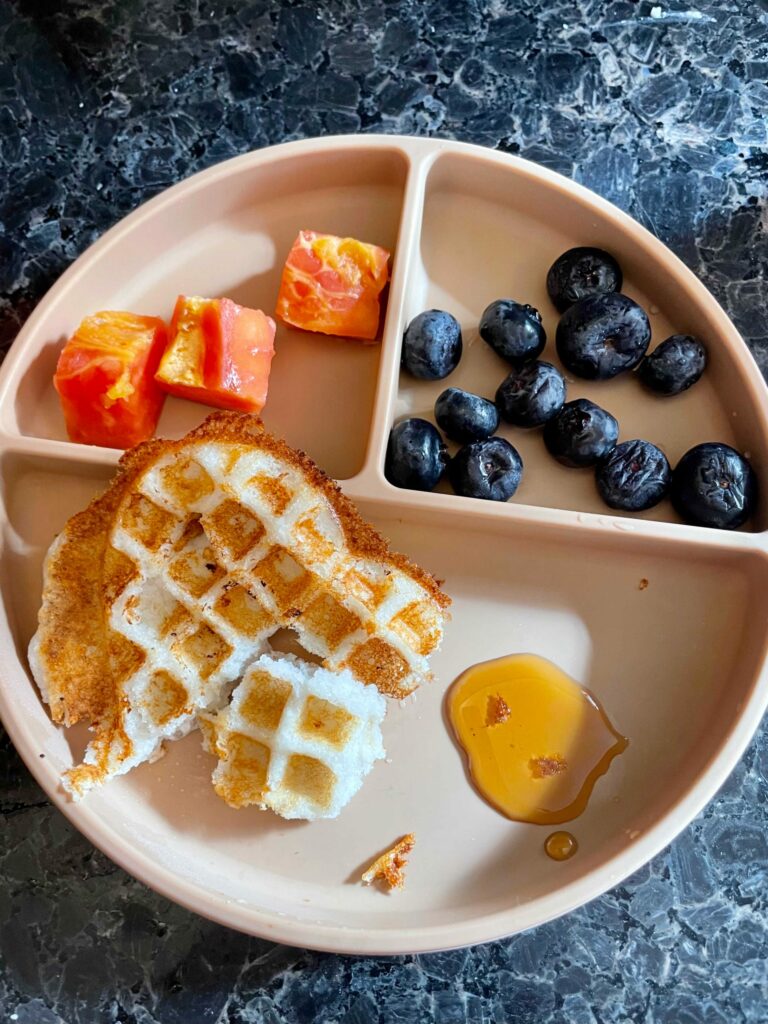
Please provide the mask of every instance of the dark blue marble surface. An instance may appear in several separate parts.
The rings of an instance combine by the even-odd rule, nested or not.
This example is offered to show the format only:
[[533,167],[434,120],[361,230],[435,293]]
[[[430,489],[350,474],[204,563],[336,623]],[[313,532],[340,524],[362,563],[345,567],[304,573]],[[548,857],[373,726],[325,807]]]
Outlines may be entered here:
[[[748,339],[763,370],[768,370],[766,183],[768,172],[768,2],[764,0],[663,0],[659,3],[587,0],[334,0],[321,4],[231,0],[3,0],[0,5],[0,343],[5,347],[48,286],[95,237],[143,200],[196,170],[248,149],[303,136],[347,132],[392,132],[444,135],[517,153],[574,177],[632,213],[674,249],[714,292]],[[28,1024],[203,1024],[459,1022],[609,1024],[768,1021],[766,866],[768,862],[768,739],[761,733],[718,798],[669,850],[619,888],[562,921],[487,947],[432,956],[357,960],[274,946],[214,926],[156,896],[113,866],[50,808],[0,730],[0,1019]]]

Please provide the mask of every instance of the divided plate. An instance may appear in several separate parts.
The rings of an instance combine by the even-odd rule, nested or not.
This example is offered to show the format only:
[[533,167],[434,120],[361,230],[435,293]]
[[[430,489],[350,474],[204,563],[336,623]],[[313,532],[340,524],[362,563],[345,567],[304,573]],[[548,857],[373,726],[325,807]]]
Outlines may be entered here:
[[[569,397],[592,397],[619,416],[622,439],[643,436],[663,446],[673,463],[694,443],[721,439],[750,454],[768,497],[766,387],[743,342],[711,296],[670,252],[623,213],[562,177],[517,159],[453,142],[369,136],[294,142],[231,160],[169,190],[114,227],[61,278],[22,330],[0,373],[0,643],[0,712],[14,743],[50,797],[81,831],[125,869],[169,897],[221,923],[282,942],[351,953],[404,953],[465,945],[504,936],[569,911],[618,882],[669,842],[724,782],[756,727],[767,701],[766,502],[750,528],[730,535],[680,524],[667,503],[634,518],[611,515],[595,496],[592,473],[563,469],[545,453],[539,432],[503,431],[520,449],[527,469],[519,491],[507,505],[394,489],[382,474],[390,424],[404,414],[427,414],[443,385],[409,381],[398,373],[402,332],[410,317],[431,306],[448,309],[461,320],[467,348],[451,383],[492,394],[508,369],[477,336],[478,316],[490,300],[507,295],[540,307],[550,340],[543,357],[553,360],[555,316],[543,283],[553,258],[574,244],[595,244],[613,251],[625,271],[626,291],[650,310],[655,344],[674,331],[696,333],[709,343],[711,366],[695,389],[671,401],[648,396],[630,376],[608,383],[570,382]],[[213,762],[193,733],[164,756],[72,804],[59,788],[59,774],[82,754],[87,734],[54,728],[30,678],[24,653],[37,621],[43,553],[66,519],[105,486],[120,453],[68,443],[51,379],[60,345],[84,315],[105,307],[169,317],[177,292],[221,295],[272,311],[283,261],[299,228],[352,235],[393,249],[394,266],[380,345],[371,346],[279,328],[266,425],[315,457],[398,548],[442,578],[454,604],[443,648],[434,660],[435,680],[402,705],[392,703],[384,729],[389,762],[378,764],[359,793],[336,821],[293,824],[254,809],[231,811],[208,783]],[[476,795],[444,719],[444,693],[469,664],[514,652],[532,652],[549,658],[594,692],[631,745],[597,784],[587,811],[570,826],[581,846],[573,860],[556,864],[542,853],[547,828],[509,822]],[[388,896],[359,885],[360,870],[381,850],[409,830],[418,836],[405,890]],[[205,407],[169,398],[157,433],[177,437],[204,417]]]

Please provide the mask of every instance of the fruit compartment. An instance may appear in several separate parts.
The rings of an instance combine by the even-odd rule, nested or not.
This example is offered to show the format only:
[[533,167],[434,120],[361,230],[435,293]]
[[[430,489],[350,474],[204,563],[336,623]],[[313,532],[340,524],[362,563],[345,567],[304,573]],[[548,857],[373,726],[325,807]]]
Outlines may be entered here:
[[[258,912],[272,911],[317,922],[386,929],[466,923],[510,901],[510,877],[521,909],[578,880],[636,842],[696,782],[749,697],[765,643],[760,624],[766,600],[766,560],[761,554],[726,548],[660,546],[650,538],[609,534],[568,545],[569,530],[546,542],[534,524],[523,523],[513,536],[502,519],[478,521],[469,508],[436,529],[429,511],[414,509],[404,524],[397,508],[369,499],[360,509],[401,548],[443,577],[454,600],[453,617],[462,629],[450,629],[433,665],[437,680],[402,706],[392,701],[384,728],[389,762],[377,765],[361,793],[335,822],[286,822],[252,808],[234,813],[212,793],[208,781],[213,762],[194,735],[170,746],[166,757],[113,782],[80,805],[81,824],[97,823],[121,841],[132,859],[147,857],[184,880]],[[588,809],[573,826],[580,843],[579,858],[555,865],[539,849],[547,830],[509,822],[486,805],[466,782],[463,759],[446,728],[438,728],[447,686],[463,666],[521,648],[552,659],[598,694],[616,727],[627,735],[631,745],[596,787]],[[107,482],[108,468],[6,453],[0,461],[3,517],[0,577],[6,614],[21,661],[35,626],[43,555],[62,519],[81,507]],[[81,755],[86,733],[53,727],[32,683],[12,691],[33,749],[46,756],[37,767],[55,785],[60,771]],[[361,864],[411,826],[419,819],[419,856],[413,858],[406,889],[391,901],[356,884]],[[454,842],[457,813],[462,821],[462,843]]]
[[[34,315],[23,330],[2,380],[0,429],[7,435],[67,443],[65,427],[51,379],[62,344],[85,315],[103,308],[124,309],[169,318],[178,293],[224,296],[273,314],[284,260],[300,227],[351,236],[383,245],[393,252],[395,273],[402,206],[409,166],[407,154],[396,146],[384,144],[366,151],[340,149],[316,153],[311,160],[285,154],[254,167],[247,156],[238,168],[215,169],[197,181],[196,192],[218,175],[216,188],[206,187],[204,200],[196,203],[194,194],[170,191],[139,210],[129,224],[101,240],[84,262],[62,279],[41,316]],[[268,428],[307,452],[333,477],[350,478],[361,468],[367,446],[381,347],[307,333],[278,324],[268,403],[262,416]],[[200,422],[209,410],[206,406],[168,397],[157,429],[158,436],[178,437]],[[90,449],[94,461],[115,461],[117,454]],[[52,448],[66,457],[74,453],[53,443]]]
[[[497,298],[512,298],[540,309],[548,341],[540,357],[564,372],[568,386],[567,401],[585,396],[610,411],[619,421],[621,441],[642,437],[663,448],[673,467],[688,448],[705,441],[724,441],[751,457],[765,494],[768,444],[760,404],[765,400],[751,376],[751,356],[723,312],[712,305],[702,286],[648,234],[628,234],[624,215],[595,197],[573,195],[573,186],[544,180],[518,160],[513,167],[491,154],[483,161],[474,154],[443,153],[423,170],[424,180],[420,230],[412,253],[398,256],[410,268],[398,322],[391,308],[388,329],[393,336],[385,367],[394,377],[376,420],[379,431],[372,446],[381,485],[393,491],[383,478],[383,461],[390,426],[406,417],[417,416],[434,422],[434,401],[446,387],[456,386],[491,398],[511,367],[480,338],[477,327],[485,306]],[[555,348],[555,331],[559,316],[545,289],[546,271],[557,256],[574,245],[596,245],[614,253],[624,271],[624,292],[639,302],[649,315],[653,331],[649,351],[674,332],[699,335],[708,346],[709,364],[699,383],[681,395],[665,399],[648,392],[631,371],[609,381],[584,381],[563,370]],[[569,469],[556,462],[544,448],[541,429],[527,430],[502,423],[498,433],[517,447],[525,466],[522,482],[506,508],[510,517],[562,509],[574,525],[593,520],[590,513],[631,526],[639,519],[680,523],[668,499],[646,512],[625,515],[606,506],[596,492],[593,469]],[[399,349],[405,327],[415,315],[432,307],[452,312],[462,326],[464,352],[458,368],[443,381],[419,381],[399,369]],[[767,522],[764,504],[743,530],[764,530]],[[437,488],[438,496],[453,493],[445,480]],[[425,501],[420,492],[400,491],[414,501]],[[447,512],[457,507],[454,500],[443,503]],[[460,447],[448,441],[449,453]]]

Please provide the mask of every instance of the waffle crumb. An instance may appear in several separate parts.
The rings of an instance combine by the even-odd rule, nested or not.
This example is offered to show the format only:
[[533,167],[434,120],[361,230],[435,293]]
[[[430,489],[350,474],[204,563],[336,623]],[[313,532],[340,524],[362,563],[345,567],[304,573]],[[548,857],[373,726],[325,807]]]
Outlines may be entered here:
[[531,773],[534,778],[547,778],[561,773],[567,770],[567,762],[559,755],[553,755],[551,756],[533,758],[529,761],[529,765]]
[[490,695],[487,703],[486,726],[491,727],[501,724],[509,719],[511,711],[508,705],[500,694]]
[[364,884],[369,885],[375,882],[379,882],[389,890],[402,889],[405,884],[405,869],[407,865],[407,860],[415,844],[415,834],[409,833],[397,841],[390,849],[374,860],[367,870],[362,874],[361,879]]

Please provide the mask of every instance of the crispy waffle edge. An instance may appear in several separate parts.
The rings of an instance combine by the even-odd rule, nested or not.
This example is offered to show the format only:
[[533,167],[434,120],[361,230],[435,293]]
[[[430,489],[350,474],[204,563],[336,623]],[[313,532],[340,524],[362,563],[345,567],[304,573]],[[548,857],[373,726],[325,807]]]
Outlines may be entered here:
[[379,533],[363,519],[353,502],[343,494],[339,486],[320,469],[306,454],[267,432],[257,417],[245,413],[213,412],[201,425],[180,441],[169,444],[181,447],[190,439],[230,441],[234,443],[249,444],[257,437],[261,448],[294,467],[307,477],[310,485],[321,491],[330,503],[339,520],[351,550],[358,555],[381,561],[388,561],[423,586],[440,607],[445,610],[451,605],[451,599],[442,591],[438,582],[430,573],[413,563],[406,556],[392,551]]
[[96,498],[83,510],[70,518],[49,548],[43,568],[43,595],[38,617],[38,628],[29,646],[29,663],[40,690],[48,698],[52,720],[69,726],[81,721],[96,721],[108,713],[115,700],[107,664],[107,634],[103,611],[102,568],[112,518],[123,497],[145,465],[163,450],[163,442],[152,440],[125,453],[120,460],[117,473],[105,492]]

